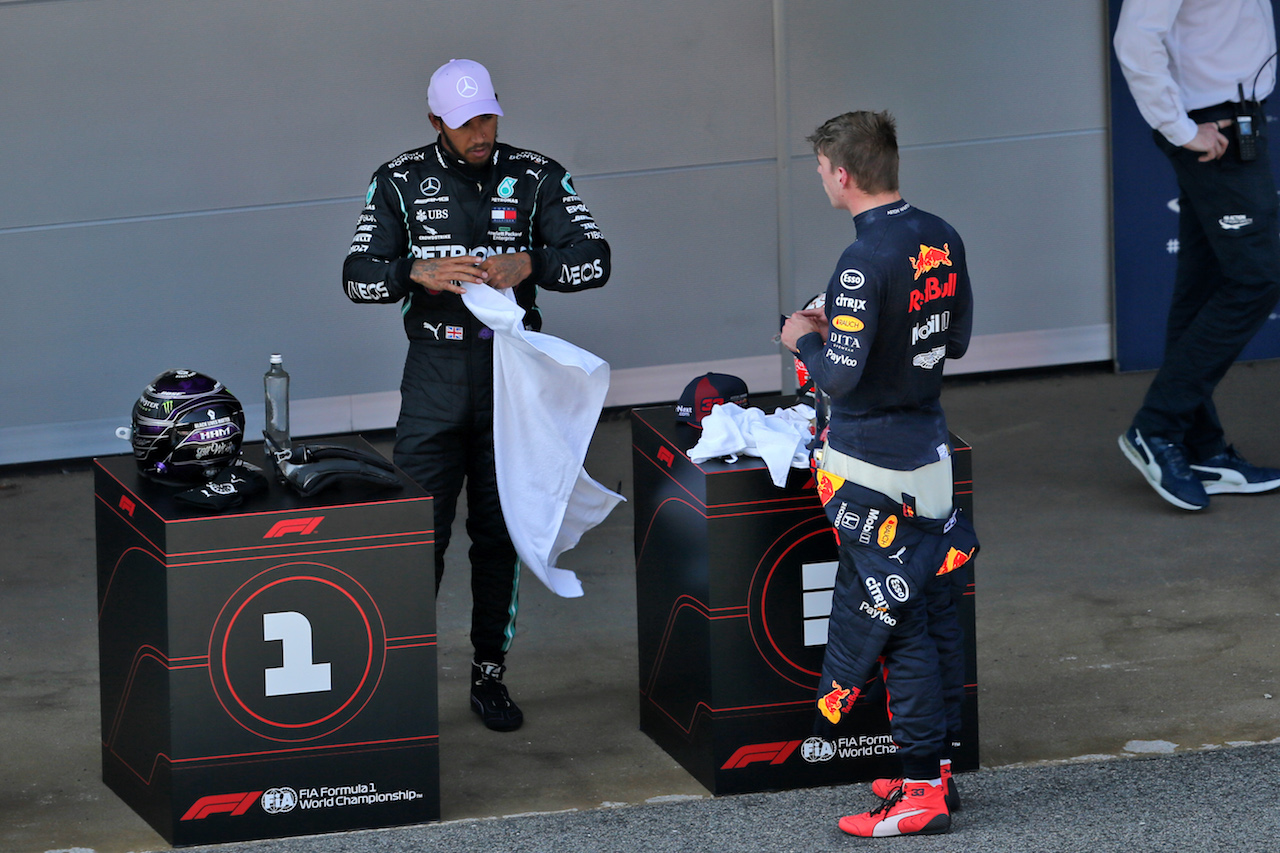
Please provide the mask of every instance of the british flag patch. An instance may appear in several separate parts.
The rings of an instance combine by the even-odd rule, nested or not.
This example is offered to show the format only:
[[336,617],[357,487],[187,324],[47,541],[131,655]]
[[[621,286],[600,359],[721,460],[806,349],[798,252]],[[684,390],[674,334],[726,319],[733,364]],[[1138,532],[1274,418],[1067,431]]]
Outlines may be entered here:
[[463,327],[459,326],[450,325],[445,328],[447,340],[463,340]]

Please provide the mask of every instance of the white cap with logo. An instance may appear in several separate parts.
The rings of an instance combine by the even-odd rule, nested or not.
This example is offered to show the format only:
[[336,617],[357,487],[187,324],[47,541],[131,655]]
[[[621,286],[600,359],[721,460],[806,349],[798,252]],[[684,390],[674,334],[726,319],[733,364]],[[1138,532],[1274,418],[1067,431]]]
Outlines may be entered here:
[[476,116],[484,114],[503,115],[491,82],[489,73],[482,64],[466,59],[452,59],[433,72],[428,89],[428,104],[430,112],[442,119],[450,129],[457,129]]

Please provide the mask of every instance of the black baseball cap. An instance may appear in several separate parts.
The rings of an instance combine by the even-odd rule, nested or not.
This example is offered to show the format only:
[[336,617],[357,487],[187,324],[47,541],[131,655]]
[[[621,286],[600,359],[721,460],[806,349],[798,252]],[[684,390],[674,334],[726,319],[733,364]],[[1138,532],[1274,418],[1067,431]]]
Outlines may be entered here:
[[715,373],[706,373],[690,381],[680,397],[676,407],[676,420],[701,429],[701,420],[709,413],[715,404],[734,403],[745,407],[748,397],[748,390],[744,381],[737,376]]

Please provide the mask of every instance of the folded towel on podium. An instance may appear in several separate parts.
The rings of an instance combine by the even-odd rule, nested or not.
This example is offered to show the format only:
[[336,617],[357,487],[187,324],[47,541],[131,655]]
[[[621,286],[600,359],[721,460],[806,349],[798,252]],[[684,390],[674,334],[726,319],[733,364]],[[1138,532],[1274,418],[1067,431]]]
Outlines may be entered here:
[[748,455],[763,458],[774,484],[780,488],[785,486],[790,468],[807,468],[809,463],[808,444],[812,437],[811,422],[815,414],[813,407],[801,403],[787,409],[779,408],[771,415],[758,408],[746,408],[733,404],[718,404],[702,420],[702,435],[697,444],[687,452],[689,457],[695,464],[714,458]]

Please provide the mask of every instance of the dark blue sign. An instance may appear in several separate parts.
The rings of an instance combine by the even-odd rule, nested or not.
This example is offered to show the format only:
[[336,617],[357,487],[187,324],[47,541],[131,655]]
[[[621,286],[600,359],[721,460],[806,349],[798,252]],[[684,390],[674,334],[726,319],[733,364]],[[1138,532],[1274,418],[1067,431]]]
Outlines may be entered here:
[[[1159,368],[1163,356],[1165,325],[1172,292],[1178,249],[1178,187],[1170,164],[1153,142],[1152,131],[1139,112],[1111,48],[1111,103],[1115,292],[1116,365],[1121,371]],[[1280,357],[1280,319],[1275,312],[1241,355],[1241,360]],[[1268,141],[1274,172],[1280,152],[1273,131],[1275,100],[1267,106]],[[1110,0],[1110,33],[1114,35],[1122,0]]]

